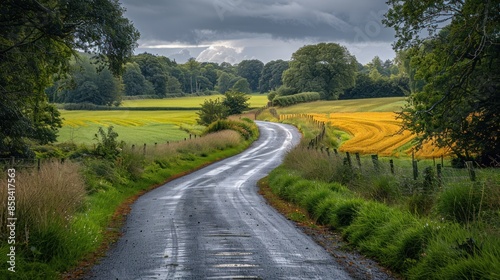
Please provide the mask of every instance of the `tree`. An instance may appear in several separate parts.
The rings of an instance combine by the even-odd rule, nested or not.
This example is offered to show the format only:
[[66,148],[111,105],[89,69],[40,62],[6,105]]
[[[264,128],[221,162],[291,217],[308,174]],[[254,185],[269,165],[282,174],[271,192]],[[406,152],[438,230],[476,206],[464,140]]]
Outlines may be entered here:
[[224,105],[222,101],[221,102],[218,98],[214,100],[211,99],[205,100],[203,104],[201,104],[201,109],[197,113],[198,116],[197,123],[201,125],[208,125],[217,120],[226,119],[229,114],[229,108]]
[[[395,46],[396,50],[405,50],[410,58],[410,68],[415,72],[410,75],[412,82],[412,91],[409,101],[400,114],[404,127],[417,134],[420,142],[433,141],[439,146],[450,148],[459,159],[469,159],[474,158],[486,165],[500,154],[499,128],[500,118],[500,101],[498,94],[500,87],[500,75],[497,68],[500,63],[500,39],[498,32],[500,17],[500,6],[497,1],[470,0],[466,1],[402,1],[391,0],[387,2],[391,7],[385,17],[384,24],[395,28],[397,39]],[[415,86],[419,81],[423,86]],[[429,30],[427,36],[423,30]]]
[[236,76],[233,75],[225,72],[223,71],[219,71],[218,74],[217,84],[214,89],[222,94],[225,94],[231,87],[234,83],[232,82],[233,80]]
[[289,68],[289,65],[287,61],[279,60],[271,61],[266,64],[265,65],[262,71],[261,77],[259,80],[259,90],[261,93],[268,92],[272,90],[276,90],[278,88],[282,85],[282,78],[283,72]]
[[[104,63],[113,74],[120,74],[124,63],[132,53],[139,35],[137,31],[129,21],[123,17],[123,11],[117,0],[70,0],[62,2],[45,0],[33,1],[4,0],[0,2],[0,113],[2,120],[0,127],[0,155],[15,155],[34,156],[29,150],[29,140],[41,143],[55,139],[60,118],[54,113],[49,119],[37,118],[36,115],[40,108],[48,108],[45,89],[52,84],[54,76],[61,76],[69,70],[69,63],[71,56],[76,54],[76,49],[93,53],[96,59]],[[44,127],[45,135],[40,139],[40,134],[36,133],[39,127]]]
[[225,93],[225,97],[222,103],[228,108],[228,114],[230,115],[237,114],[241,114],[241,113],[249,108],[249,104],[248,101],[251,97],[242,92],[232,91],[230,91]]
[[232,91],[245,93],[247,94],[251,92],[249,85],[249,83],[246,78],[241,78],[237,80],[231,88],[230,90]]
[[261,61],[255,59],[253,60],[244,60],[239,63],[237,67],[237,74],[242,77],[246,79],[247,79],[251,91],[254,92],[258,90],[259,86],[259,81],[264,65]]
[[108,105],[119,104],[121,101],[121,89],[118,81],[111,73],[108,69],[104,69],[99,72],[95,65],[91,64],[90,61],[84,54],[77,59],[75,64],[71,68],[70,77],[65,81],[58,81],[63,83],[62,84],[71,86],[67,88],[62,88],[61,101],[65,103],[92,103],[98,105]]
[[167,81],[166,88],[167,94],[175,94],[182,93],[181,84],[178,79],[172,76],[169,76]]
[[124,86],[125,95],[129,96],[144,95],[152,95],[155,93],[152,83],[145,79],[145,78],[142,74],[139,65],[136,63],[129,63],[125,66],[125,70],[122,78]]
[[357,63],[354,57],[350,54],[346,48],[334,43],[321,43],[316,45],[309,45],[301,48],[293,54],[289,69],[283,73],[283,82],[285,86],[293,88],[300,92],[319,92],[323,99],[338,99],[341,94],[343,94],[345,89],[350,88],[354,85]]
[[190,93],[194,93],[200,91],[198,80],[198,76],[200,75],[200,70],[201,66],[199,62],[197,62],[194,58],[190,58],[183,66],[187,71],[188,76]]
[[154,91],[157,96],[162,97],[166,96],[167,90],[167,86],[168,74],[167,69],[169,61],[170,60],[166,60],[162,57],[155,56],[151,54],[147,53],[143,53],[134,57],[134,61],[138,64],[145,79],[149,81],[153,86]]

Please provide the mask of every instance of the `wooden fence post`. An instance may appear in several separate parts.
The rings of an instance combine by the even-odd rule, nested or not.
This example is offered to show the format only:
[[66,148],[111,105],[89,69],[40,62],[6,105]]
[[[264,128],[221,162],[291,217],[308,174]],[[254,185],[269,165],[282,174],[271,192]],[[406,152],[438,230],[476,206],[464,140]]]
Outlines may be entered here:
[[440,188],[442,185],[442,166],[441,164],[437,164],[437,174],[438,184]]
[[350,153],[348,152],[346,152],[346,156],[348,163],[349,166],[352,167],[352,163]]
[[395,175],[393,174],[395,174],[394,165],[394,160],[392,159],[390,159],[389,164],[390,162],[390,166],[391,174]]
[[380,169],[378,157],[378,155],[371,155],[372,161],[374,165],[375,171],[377,171],[377,173]]
[[361,168],[361,164],[360,155],[358,151],[357,153],[355,153],[356,160],[358,164],[359,168]]
[[474,165],[472,161],[467,161],[466,164],[471,181],[476,181],[476,173],[474,169]]
[[144,143],[143,149],[143,153],[145,156],[146,152],[146,143]]
[[413,174],[414,180],[417,180],[418,178],[418,165],[416,160],[413,160],[412,163],[413,170]]

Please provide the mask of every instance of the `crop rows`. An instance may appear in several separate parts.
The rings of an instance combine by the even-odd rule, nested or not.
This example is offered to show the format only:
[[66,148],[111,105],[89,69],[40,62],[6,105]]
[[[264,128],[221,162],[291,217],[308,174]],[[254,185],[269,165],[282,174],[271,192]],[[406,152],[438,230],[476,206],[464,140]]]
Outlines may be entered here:
[[[334,127],[344,131],[351,135],[351,139],[342,143],[339,150],[343,152],[348,152],[366,154],[377,154],[383,156],[395,156],[410,155],[413,150],[413,141],[416,136],[407,131],[401,131],[401,125],[400,121],[396,119],[396,114],[392,112],[340,112],[342,113],[319,114],[311,114],[315,120],[326,123]],[[448,150],[439,148],[430,143],[425,143],[420,150],[416,151],[415,156],[419,158],[432,158],[448,155]]]

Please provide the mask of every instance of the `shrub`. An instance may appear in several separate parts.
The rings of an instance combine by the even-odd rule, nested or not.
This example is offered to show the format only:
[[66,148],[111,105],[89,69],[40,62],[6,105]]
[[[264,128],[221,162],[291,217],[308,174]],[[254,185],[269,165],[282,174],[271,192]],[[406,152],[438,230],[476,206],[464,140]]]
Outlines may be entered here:
[[94,139],[97,143],[94,154],[100,157],[107,159],[115,159],[123,148],[124,144],[125,143],[117,141],[118,134],[113,130],[113,126],[109,126],[106,133],[100,126],[97,134],[96,132]]
[[258,136],[258,129],[254,123],[251,124],[246,121],[224,120],[219,120],[210,124],[204,132],[205,136],[207,134],[225,130],[232,130],[236,131],[247,140],[255,138]]
[[321,99],[321,97],[320,93],[316,92],[304,92],[304,93],[282,96],[275,97],[273,100],[273,104],[276,106],[282,106],[280,107],[290,106],[295,104],[309,102],[316,101]]

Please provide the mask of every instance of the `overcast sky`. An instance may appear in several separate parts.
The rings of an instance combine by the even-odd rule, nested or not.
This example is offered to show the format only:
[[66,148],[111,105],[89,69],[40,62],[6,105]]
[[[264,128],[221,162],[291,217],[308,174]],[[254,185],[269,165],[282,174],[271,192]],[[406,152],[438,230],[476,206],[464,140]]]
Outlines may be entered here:
[[142,35],[136,53],[146,52],[172,57],[181,64],[190,57],[195,57],[198,61],[229,62],[233,64],[245,59],[259,59],[265,63],[277,59],[290,60],[292,54],[302,46],[322,42],[335,42],[347,47],[360,63],[365,64],[377,55],[383,60],[395,58],[391,45],[394,40],[394,30],[384,27],[381,21],[388,8],[384,0],[225,0],[121,0],[122,5],[127,9],[125,16],[132,21]]

